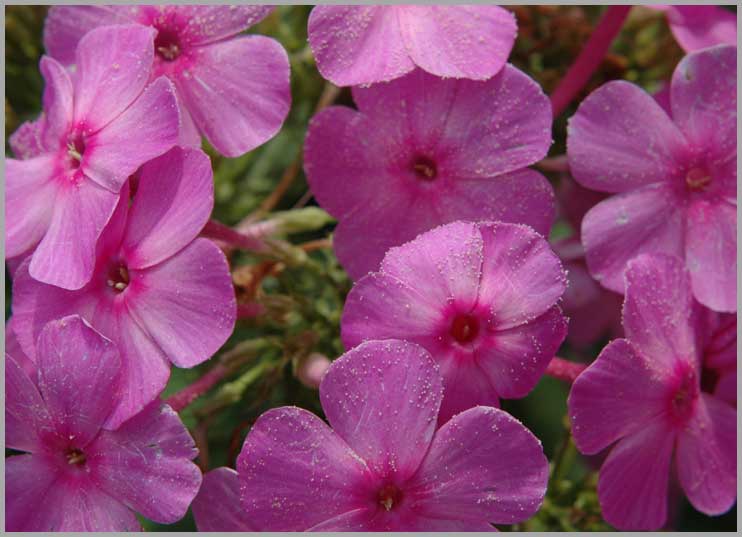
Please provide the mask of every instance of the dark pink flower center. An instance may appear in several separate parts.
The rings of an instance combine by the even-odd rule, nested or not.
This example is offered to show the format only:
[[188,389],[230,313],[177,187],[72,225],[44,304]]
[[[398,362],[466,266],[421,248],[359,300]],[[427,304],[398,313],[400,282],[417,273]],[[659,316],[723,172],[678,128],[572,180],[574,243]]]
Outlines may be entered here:
[[84,453],[80,449],[74,448],[69,448],[65,454],[69,465],[76,466],[83,466],[86,462],[86,457]]
[[112,265],[108,272],[107,279],[107,285],[113,289],[115,293],[120,293],[124,291],[130,283],[130,279],[128,269],[124,264],[117,263]]
[[691,367],[680,374],[676,387],[671,394],[669,405],[670,415],[679,423],[685,423],[690,417],[693,411],[700,392],[700,384],[696,374]]
[[698,191],[705,189],[710,183],[712,179],[710,172],[704,168],[700,167],[693,167],[686,173],[686,184],[689,190]]
[[437,175],[437,168],[435,162],[430,158],[423,156],[418,156],[413,161],[412,168],[419,180],[426,181],[431,181],[435,179]]
[[69,164],[72,169],[76,169],[80,166],[85,150],[85,143],[83,137],[80,135],[75,135],[68,141],[67,148],[67,153],[69,157]]
[[458,343],[468,343],[474,340],[477,336],[479,332],[479,321],[475,316],[468,314],[459,314],[454,319],[451,325],[450,334]]
[[164,60],[169,62],[175,60],[180,56],[182,49],[181,43],[177,32],[168,28],[158,28],[158,33],[154,42],[156,53]]
[[403,498],[403,492],[395,485],[391,484],[387,484],[380,489],[377,495],[378,502],[386,511],[390,511],[399,505]]

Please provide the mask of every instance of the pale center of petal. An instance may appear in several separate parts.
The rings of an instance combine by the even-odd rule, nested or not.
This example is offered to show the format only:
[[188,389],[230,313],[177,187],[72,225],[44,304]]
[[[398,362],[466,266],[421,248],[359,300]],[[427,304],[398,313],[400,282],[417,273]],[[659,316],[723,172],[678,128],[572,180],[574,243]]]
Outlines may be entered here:
[[107,284],[117,293],[123,292],[129,284],[130,280],[128,269],[124,264],[114,264],[108,272]]
[[403,495],[401,490],[395,485],[391,484],[387,484],[380,489],[377,496],[378,502],[386,511],[390,511],[400,504]]
[[80,450],[76,448],[71,448],[67,450],[65,454],[69,465],[77,466],[81,466],[85,464],[86,460],[86,455]]
[[689,189],[695,191],[702,190],[708,186],[712,179],[711,175],[708,170],[700,167],[694,167],[689,170],[686,175],[686,184]]
[[450,335],[458,342],[463,344],[473,341],[479,333],[479,320],[475,316],[468,314],[459,314],[454,318],[450,328]]
[[437,168],[435,162],[430,158],[423,156],[418,156],[413,160],[412,169],[418,178],[423,181],[431,181],[435,179],[437,175]]
[[167,29],[158,29],[158,33],[154,42],[155,50],[160,57],[166,61],[172,61],[178,58],[181,53],[181,47],[179,38],[177,32]]

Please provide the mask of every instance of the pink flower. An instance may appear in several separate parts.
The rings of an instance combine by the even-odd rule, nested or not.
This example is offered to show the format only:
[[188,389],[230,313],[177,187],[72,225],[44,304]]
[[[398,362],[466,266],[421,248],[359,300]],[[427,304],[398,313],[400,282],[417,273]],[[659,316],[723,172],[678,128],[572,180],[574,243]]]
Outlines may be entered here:
[[238,156],[251,150],[273,137],[280,129],[290,109],[289,64],[286,52],[276,40],[261,35],[237,35],[267,16],[273,8],[269,6],[234,6],[163,5],[159,6],[54,6],[48,12],[44,32],[44,45],[50,55],[66,65],[75,63],[74,50],[77,43],[87,32],[101,25],[138,22],[155,30],[155,54],[151,77],[167,76],[176,86],[183,126],[180,144],[200,146],[200,134],[204,135],[219,152],[228,156]]
[[716,45],[723,44],[736,46],[737,42],[736,13],[718,6],[706,5],[668,5],[658,6],[646,6],[665,12],[672,32],[679,45],[687,52],[691,52]]
[[231,468],[221,467],[204,474],[203,481],[198,494],[191,505],[198,532],[251,532],[257,531],[250,522],[250,517],[242,505],[240,499],[240,484],[238,473]]
[[680,62],[674,74],[671,89],[672,119],[665,113],[652,97],[633,85],[623,81],[610,82],[592,93],[582,104],[569,123],[568,150],[570,168],[575,179],[588,188],[617,194],[600,203],[587,213],[582,223],[582,237],[590,273],[608,289],[623,293],[623,271],[630,258],[642,253],[666,253],[685,259],[695,297],[706,306],[717,311],[736,311],[736,105],[736,47],[720,46],[689,54]]
[[526,226],[502,223],[471,223],[455,222],[432,230],[387,253],[378,272],[370,274],[358,281],[347,297],[341,322],[341,337],[347,349],[371,339],[404,338],[425,347],[440,366],[445,390],[439,418],[442,423],[457,413],[477,405],[499,406],[499,397],[520,398],[533,389],[566,335],[567,323],[557,303],[566,288],[566,277],[559,260],[542,237]]
[[720,314],[704,308],[699,331],[699,345],[702,355],[703,368],[701,382],[704,390],[729,403],[736,407],[737,401],[737,314]]
[[213,205],[213,182],[209,158],[199,150],[176,148],[143,166],[136,194],[130,208],[128,186],[124,187],[121,201],[98,243],[95,269],[91,281],[79,291],[68,291],[38,282],[29,276],[27,262],[18,269],[13,287],[13,316],[15,330],[23,350],[35,361],[37,353],[34,343],[46,322],[74,313],[82,316],[104,335],[119,345],[121,354],[123,395],[107,419],[107,427],[115,427],[142,409],[162,391],[168,379],[171,361],[181,367],[191,367],[205,361],[226,341],[233,329],[236,313],[235,296],[226,259],[218,247],[208,240],[196,237],[208,219]]
[[309,43],[316,58],[318,69],[323,77],[340,86],[353,86],[388,81],[404,75],[418,67],[436,76],[482,80],[489,79],[503,68],[513,46],[517,31],[515,16],[498,6],[336,6],[316,6],[310,14],[308,26]]
[[77,71],[71,77],[56,60],[43,56],[39,65],[46,82],[43,100],[43,114],[36,122],[24,124],[12,138],[11,144],[17,156],[25,160],[6,159],[6,258],[27,254],[35,247],[30,263],[30,274],[37,280],[68,289],[78,289],[89,281],[95,264],[95,243],[116,207],[123,183],[140,165],[170,149],[177,141],[179,119],[173,87],[167,79],[159,78],[146,87],[152,63],[154,31],[143,27],[131,25],[103,28],[90,32],[79,44],[76,50]]
[[553,188],[539,172],[524,168],[545,156],[551,142],[551,113],[549,101],[535,82],[509,64],[487,82],[443,80],[418,70],[398,80],[364,89],[355,87],[352,94],[360,111],[338,106],[327,108],[312,119],[305,144],[305,169],[310,186],[320,205],[339,220],[333,239],[337,256],[352,278],[356,279],[377,268],[387,250],[410,240],[435,226],[458,220],[495,220],[529,224],[542,234],[547,234],[554,217]]
[[140,527],[133,510],[156,522],[173,523],[184,516],[201,483],[201,472],[191,461],[197,454],[193,441],[175,412],[156,401],[114,430],[104,430],[104,423],[125,393],[119,383],[120,359],[116,347],[77,316],[71,316],[49,323],[39,336],[37,361],[38,375],[30,376],[24,372],[13,357],[6,354],[6,399],[5,403],[6,447],[28,453],[5,458],[6,531],[138,531]]
[[479,407],[466,410],[436,431],[437,416],[442,397],[442,379],[427,350],[400,340],[366,342],[335,360],[320,384],[320,399],[331,428],[313,414],[296,407],[275,408],[262,415],[249,432],[237,461],[244,517],[257,529],[275,531],[309,530],[324,531],[491,531],[490,522],[508,524],[524,520],[536,512],[545,494],[548,466],[539,441],[519,422],[498,408]]
[[680,259],[663,255],[641,255],[629,263],[626,272],[626,293],[623,311],[625,339],[615,340],[605,347],[597,359],[575,380],[568,402],[576,446],[584,454],[595,454],[613,445],[600,471],[598,491],[604,519],[621,530],[656,530],[664,524],[667,516],[668,484],[672,466],[676,469],[680,484],[692,505],[701,512],[711,515],[723,514],[734,504],[736,493],[736,412],[733,406],[703,389],[702,354],[697,341],[706,337],[699,322],[688,275]]

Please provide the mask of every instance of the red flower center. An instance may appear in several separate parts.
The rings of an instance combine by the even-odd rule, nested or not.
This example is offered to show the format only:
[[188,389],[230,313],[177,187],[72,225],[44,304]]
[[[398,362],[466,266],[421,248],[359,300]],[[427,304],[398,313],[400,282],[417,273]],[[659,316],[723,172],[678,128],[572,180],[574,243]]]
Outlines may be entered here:
[[108,272],[107,285],[110,287],[117,293],[121,293],[128,287],[130,280],[128,269],[125,264],[113,264]]
[[692,413],[695,407],[696,400],[698,399],[700,388],[700,384],[696,374],[690,366],[685,372],[681,374],[679,381],[670,398],[669,407],[671,416],[679,423],[685,423]]
[[431,181],[435,179],[437,174],[437,168],[435,162],[430,158],[423,156],[419,156],[413,161],[412,168],[419,180],[426,181]]
[[693,191],[699,191],[705,189],[710,183],[712,179],[711,174],[705,169],[701,167],[694,167],[689,170],[686,175],[686,184],[689,189]]
[[181,44],[177,32],[167,28],[159,28],[154,43],[156,53],[164,60],[169,62],[173,61],[179,57],[181,53]]
[[402,491],[395,485],[391,484],[387,484],[380,489],[377,496],[378,503],[384,507],[386,511],[390,511],[401,503],[403,496]]
[[86,462],[86,457],[84,453],[80,450],[76,448],[69,448],[65,454],[69,465],[78,466],[83,466]]
[[479,332],[479,321],[475,316],[468,314],[459,314],[454,319],[451,325],[450,334],[458,343],[468,343],[474,340],[477,336]]

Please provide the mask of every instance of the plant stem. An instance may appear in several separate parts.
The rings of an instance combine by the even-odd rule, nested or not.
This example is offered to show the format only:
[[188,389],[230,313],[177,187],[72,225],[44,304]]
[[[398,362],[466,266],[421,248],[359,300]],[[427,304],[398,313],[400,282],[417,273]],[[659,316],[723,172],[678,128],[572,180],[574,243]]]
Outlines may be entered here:
[[265,313],[265,308],[262,304],[255,302],[249,302],[251,303],[239,304],[237,306],[237,319],[247,319],[256,317]]
[[205,393],[223,379],[228,370],[223,364],[218,364],[203,376],[185,388],[174,394],[167,399],[167,404],[177,412],[182,410],[188,406],[196,399]]
[[613,5],[608,7],[578,56],[552,94],[551,101],[553,112],[553,117],[558,117],[586,84],[607,53],[613,40],[619,32],[631,8],[631,5]]
[[545,374],[557,379],[567,382],[571,384],[587,367],[587,365],[569,361],[555,356],[549,363],[545,371]]
[[205,226],[201,232],[202,236],[223,242],[230,246],[239,248],[244,250],[260,252],[265,250],[265,244],[258,238],[237,231],[217,221],[212,219]]

